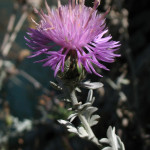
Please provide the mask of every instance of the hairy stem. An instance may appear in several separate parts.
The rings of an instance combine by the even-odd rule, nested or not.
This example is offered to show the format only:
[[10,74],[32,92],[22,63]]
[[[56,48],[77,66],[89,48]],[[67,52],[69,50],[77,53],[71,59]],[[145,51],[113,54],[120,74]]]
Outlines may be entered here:
[[[101,150],[102,146],[99,142],[92,130],[86,119],[84,115],[80,114],[78,114],[78,116],[82,124],[87,132],[89,136],[89,140],[93,142],[95,144],[96,144]],[[70,92],[70,98],[72,102],[73,106],[78,105],[78,101],[75,93],[75,89],[71,89]]]

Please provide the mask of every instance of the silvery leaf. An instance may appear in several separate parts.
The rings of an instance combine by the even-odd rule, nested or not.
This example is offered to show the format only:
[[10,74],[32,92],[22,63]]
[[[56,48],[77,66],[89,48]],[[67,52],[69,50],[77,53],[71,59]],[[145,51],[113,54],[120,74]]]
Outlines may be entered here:
[[105,143],[109,144],[109,140],[106,138],[102,138],[100,141],[99,139],[100,143]]
[[101,150],[114,150],[110,147],[106,147]]
[[107,131],[107,138],[108,139],[104,138],[100,140],[98,140],[102,143],[106,143],[110,145],[112,147],[107,147],[101,150],[125,150],[124,145],[120,139],[115,133],[115,126],[112,130],[112,128],[110,125]]
[[89,119],[88,121],[90,126],[93,126],[97,124],[100,117],[99,115],[94,115],[90,118]]
[[63,120],[61,119],[57,121],[60,122],[58,123],[65,125],[69,123],[69,121]]
[[119,136],[117,136],[118,142],[119,146],[120,144],[120,149],[122,150],[126,150],[125,149],[124,145]]
[[80,127],[76,128],[73,124],[68,121],[62,120],[58,120],[59,123],[65,125],[66,126],[68,131],[74,133],[83,138],[88,137],[88,133],[86,131],[83,127]]
[[81,92],[81,89],[79,88],[77,86],[75,90],[78,92]]
[[79,127],[78,130],[78,135],[83,138],[86,137],[88,137],[88,133],[86,131],[83,127]]
[[77,107],[82,105],[82,102],[79,102],[74,105],[75,106]]
[[62,91],[62,87],[61,87],[54,82],[50,81],[50,85],[55,89],[61,91]]
[[120,83],[125,84],[123,85],[127,85],[130,84],[130,80],[126,79],[121,79]]
[[85,109],[83,113],[83,114],[85,117],[90,126],[93,126],[97,124],[98,123],[98,119],[101,117],[98,115],[93,115],[92,117],[92,115],[96,110],[97,112],[97,108],[95,107],[89,107]]
[[88,95],[86,102],[91,102],[93,97],[93,90],[89,90]]
[[81,110],[85,109],[87,107],[91,106],[91,103],[87,102],[89,103],[85,103],[85,104],[79,106],[78,109]]
[[95,97],[93,97],[91,103],[92,105],[94,103],[95,99]]
[[88,118],[88,117],[92,115],[92,114],[98,110],[98,108],[94,107],[89,107],[85,110],[84,115],[86,118],[87,120]]
[[68,102],[72,102],[68,99],[63,99],[63,101]]
[[71,123],[76,117],[77,117],[78,113],[73,113],[75,114],[71,114],[68,118],[68,121],[69,119]]
[[66,126],[68,131],[71,132],[78,134],[78,132],[76,128],[75,126],[74,128],[74,125],[68,121],[62,120],[61,119],[57,121],[60,122],[58,123],[65,125]]
[[88,89],[97,89],[103,87],[103,84],[100,82],[93,82],[87,81],[79,84],[81,85],[81,86]]
[[113,128],[110,126],[107,131],[107,136],[110,141],[110,144],[114,150],[118,150],[119,146],[118,148],[117,137],[115,133],[115,127]]
[[78,132],[76,128],[71,126],[68,126],[67,129],[68,131],[73,133],[78,134]]

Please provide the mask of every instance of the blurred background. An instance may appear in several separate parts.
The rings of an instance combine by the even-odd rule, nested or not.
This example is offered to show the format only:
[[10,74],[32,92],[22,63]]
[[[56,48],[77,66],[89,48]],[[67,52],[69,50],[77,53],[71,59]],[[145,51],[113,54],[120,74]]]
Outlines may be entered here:
[[[31,52],[26,45],[24,38],[29,27],[34,28],[35,26],[31,20],[31,17],[38,22],[39,18],[33,11],[32,7],[45,9],[43,0],[0,0],[0,150],[87,150],[98,150],[96,146],[91,143],[81,139],[75,135],[68,133],[64,127],[57,122],[57,119],[66,119],[71,112],[67,111],[65,104],[60,97],[60,93],[54,90],[50,85],[49,81],[55,81],[52,70],[48,67],[44,68],[41,64],[35,64],[32,62],[38,59],[27,59]],[[101,117],[99,124],[93,127],[93,129],[99,139],[106,136],[106,132],[109,125],[116,126],[116,132],[121,138],[124,143],[127,150],[150,150],[150,119],[149,115],[150,111],[150,42],[148,37],[150,34],[150,9],[148,4],[149,0],[138,1],[136,0],[102,0],[99,10],[102,14],[111,6],[111,10],[107,17],[107,23],[109,30],[113,37],[113,40],[119,40],[122,46],[119,52],[122,56],[117,58],[115,63],[106,65],[111,71],[96,70],[103,73],[103,78],[96,77],[95,75],[88,75],[87,78],[91,78],[92,81],[100,81],[104,83],[104,87],[97,90],[94,94],[96,98],[94,105],[100,109],[97,112]],[[56,7],[57,0],[47,0],[51,7]],[[86,5],[92,7],[94,1],[86,0]],[[68,0],[62,0],[62,4],[66,4]],[[87,91],[85,90],[82,94],[86,97]],[[79,99],[83,98],[80,94]]]

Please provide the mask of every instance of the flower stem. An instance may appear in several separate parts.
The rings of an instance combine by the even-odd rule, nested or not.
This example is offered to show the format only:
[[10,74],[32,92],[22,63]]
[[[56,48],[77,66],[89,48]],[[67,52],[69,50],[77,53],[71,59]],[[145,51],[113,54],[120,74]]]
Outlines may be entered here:
[[[102,146],[99,142],[92,130],[85,117],[85,116],[80,113],[78,113],[78,116],[80,120],[82,123],[82,124],[87,132],[89,136],[89,140],[93,142],[95,144],[96,144],[101,150]],[[75,89],[71,89],[70,92],[70,98],[72,102],[73,106],[78,105],[78,101],[75,93]]]

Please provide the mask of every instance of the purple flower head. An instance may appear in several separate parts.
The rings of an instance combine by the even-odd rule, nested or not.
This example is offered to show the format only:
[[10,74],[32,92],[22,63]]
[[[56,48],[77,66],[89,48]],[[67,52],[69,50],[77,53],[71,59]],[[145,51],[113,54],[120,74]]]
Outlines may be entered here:
[[[58,71],[64,72],[65,60],[70,56],[76,59],[79,67],[83,66],[85,70],[89,73],[94,73],[101,77],[103,76],[99,74],[94,70],[93,63],[97,66],[102,69],[109,70],[101,63],[104,62],[112,63],[115,57],[119,57],[121,55],[113,53],[118,49],[119,45],[120,46],[119,42],[113,41],[111,35],[103,37],[108,31],[105,24],[105,16],[107,15],[108,11],[104,14],[98,14],[96,10],[100,3],[100,0],[95,0],[93,8],[84,6],[85,0],[69,0],[68,5],[62,6],[60,0],[56,0],[58,1],[58,8],[51,10],[46,1],[45,0],[45,4],[48,14],[46,14],[41,10],[40,12],[35,9],[35,12],[39,15],[41,19],[39,24],[34,21],[36,25],[36,29],[29,29],[29,34],[30,39],[25,38],[29,44],[27,44],[30,48],[34,50],[33,55],[29,57],[34,57],[42,54],[46,54],[46,58],[36,62],[45,62],[44,66],[49,66],[55,71],[54,73],[55,77]],[[57,45],[61,47],[58,51],[53,51],[53,48],[57,46]]]

